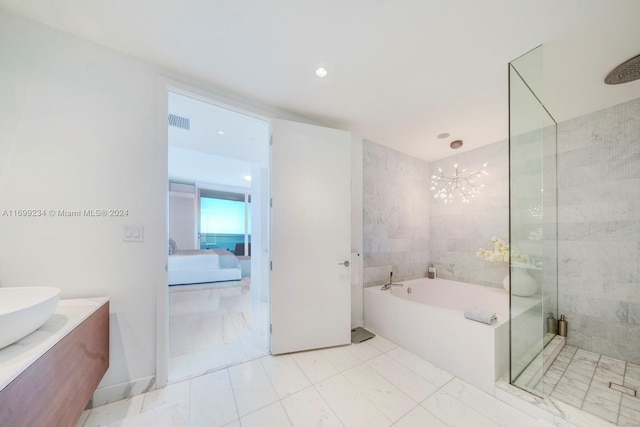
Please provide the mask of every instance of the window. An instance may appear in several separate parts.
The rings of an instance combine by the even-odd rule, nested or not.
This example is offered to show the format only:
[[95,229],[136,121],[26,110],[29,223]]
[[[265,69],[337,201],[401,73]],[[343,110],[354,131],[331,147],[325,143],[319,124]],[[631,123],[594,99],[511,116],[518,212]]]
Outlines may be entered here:
[[238,255],[244,255],[251,238],[251,222],[250,195],[241,193],[235,193],[204,189],[199,189],[200,219],[199,231],[200,241],[200,249],[225,249]]

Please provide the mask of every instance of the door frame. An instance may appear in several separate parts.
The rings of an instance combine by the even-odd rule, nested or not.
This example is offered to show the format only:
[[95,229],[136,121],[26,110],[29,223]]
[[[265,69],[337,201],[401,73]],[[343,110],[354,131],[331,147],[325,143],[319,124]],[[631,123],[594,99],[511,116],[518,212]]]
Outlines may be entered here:
[[[274,119],[294,120],[302,123],[317,124],[306,118],[275,108],[254,103],[249,100],[242,100],[209,88],[201,82],[177,80],[167,75],[159,74],[156,79],[156,114],[157,118],[156,139],[163,147],[163,157],[160,159],[163,177],[167,187],[164,196],[164,214],[165,220],[164,241],[168,243],[168,214],[169,210],[168,185],[168,92],[172,91],[270,122]],[[168,293],[169,289],[165,262],[164,281],[156,285],[156,365],[155,372],[157,389],[167,385],[168,379],[169,342]],[[363,163],[363,149],[364,139],[360,136],[352,133],[352,251],[363,255],[363,177],[362,173]],[[357,263],[359,280],[357,286],[352,286],[352,319],[352,325],[362,325],[364,320],[363,309],[363,263]]]
[[[168,222],[169,207],[168,166],[168,129],[167,118],[169,113],[168,104],[168,92],[174,92],[198,100],[265,121],[271,124],[276,117],[289,117],[293,120],[300,120],[300,118],[278,110],[270,110],[257,107],[222,94],[163,76],[158,76],[156,87],[157,106],[156,111],[157,119],[156,138],[163,147],[164,156],[162,160],[163,176],[167,186],[164,197],[165,217],[164,241],[168,242],[169,237]],[[156,354],[155,383],[157,388],[165,387],[168,383],[169,363],[169,295],[168,277],[165,262],[164,281],[156,285]]]

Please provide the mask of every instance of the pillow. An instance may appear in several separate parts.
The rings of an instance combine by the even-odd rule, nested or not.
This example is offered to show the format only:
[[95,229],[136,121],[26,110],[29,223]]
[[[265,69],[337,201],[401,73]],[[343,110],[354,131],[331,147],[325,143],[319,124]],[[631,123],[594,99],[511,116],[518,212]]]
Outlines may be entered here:
[[177,246],[175,241],[171,238],[169,240],[169,245],[168,254],[170,255],[174,254],[177,250]]

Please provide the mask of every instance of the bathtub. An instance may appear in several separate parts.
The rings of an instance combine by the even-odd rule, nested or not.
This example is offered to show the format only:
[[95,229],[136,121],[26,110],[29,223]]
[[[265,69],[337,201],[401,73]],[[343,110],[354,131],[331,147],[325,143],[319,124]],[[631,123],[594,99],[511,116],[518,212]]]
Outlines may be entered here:
[[[493,394],[495,381],[508,370],[509,354],[509,296],[506,290],[441,279],[423,279],[403,281],[404,286],[382,291],[379,286],[364,288],[364,326],[486,392]],[[464,309],[474,306],[497,313],[498,320],[493,326],[469,320],[464,317]]]

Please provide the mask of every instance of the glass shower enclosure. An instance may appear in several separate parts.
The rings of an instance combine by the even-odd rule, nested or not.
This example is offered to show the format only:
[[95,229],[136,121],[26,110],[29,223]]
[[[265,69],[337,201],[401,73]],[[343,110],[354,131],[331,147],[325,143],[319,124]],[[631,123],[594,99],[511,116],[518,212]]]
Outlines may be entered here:
[[558,316],[557,208],[557,133],[557,124],[542,102],[543,84],[542,45],[509,63],[509,100],[510,256],[510,383],[543,398],[543,377],[545,370],[552,361],[545,349],[556,337],[555,327]]

